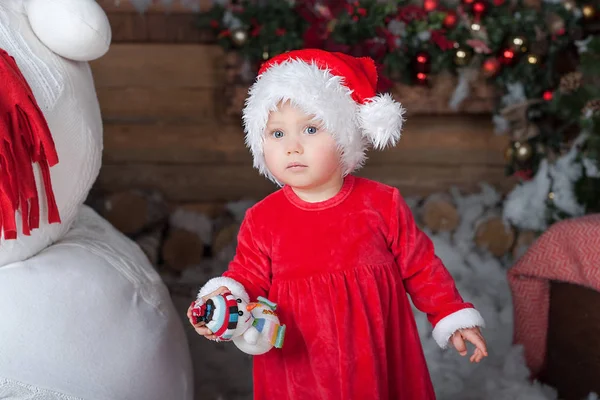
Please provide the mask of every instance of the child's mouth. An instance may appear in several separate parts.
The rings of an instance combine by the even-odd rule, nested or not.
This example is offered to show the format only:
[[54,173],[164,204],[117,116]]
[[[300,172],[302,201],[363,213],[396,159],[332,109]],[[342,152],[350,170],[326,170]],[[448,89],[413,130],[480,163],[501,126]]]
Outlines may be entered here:
[[307,168],[307,166],[303,164],[299,163],[291,163],[285,168],[287,169],[294,170],[298,170],[302,169]]

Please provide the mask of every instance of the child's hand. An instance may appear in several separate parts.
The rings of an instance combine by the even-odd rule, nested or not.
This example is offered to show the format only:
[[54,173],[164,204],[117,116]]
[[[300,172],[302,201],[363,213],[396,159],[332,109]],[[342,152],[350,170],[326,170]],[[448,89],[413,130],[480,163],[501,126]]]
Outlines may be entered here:
[[482,335],[479,328],[477,327],[471,328],[461,329],[454,333],[450,339],[451,342],[461,356],[467,355],[467,349],[465,341],[466,340],[472,343],[476,348],[473,354],[470,358],[470,362],[480,362],[484,357],[488,356],[486,344],[485,340]]
[[[188,309],[187,314],[190,323],[198,334],[205,337],[207,339],[214,340],[218,337],[214,335],[212,331],[206,327],[204,322],[200,322],[197,324],[194,323],[194,318],[192,315],[192,309],[195,302],[193,302]],[[207,295],[202,297],[202,300],[205,301],[211,297],[212,297],[230,290],[226,287],[222,286],[213,292]]]

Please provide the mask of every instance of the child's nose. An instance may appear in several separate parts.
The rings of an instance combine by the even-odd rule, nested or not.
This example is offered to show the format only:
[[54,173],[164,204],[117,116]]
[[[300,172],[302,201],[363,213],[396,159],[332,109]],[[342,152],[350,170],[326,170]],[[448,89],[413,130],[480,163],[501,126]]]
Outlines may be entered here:
[[287,146],[287,153],[288,155],[295,154],[302,154],[303,150],[302,146],[299,140],[295,139],[292,139],[288,141]]

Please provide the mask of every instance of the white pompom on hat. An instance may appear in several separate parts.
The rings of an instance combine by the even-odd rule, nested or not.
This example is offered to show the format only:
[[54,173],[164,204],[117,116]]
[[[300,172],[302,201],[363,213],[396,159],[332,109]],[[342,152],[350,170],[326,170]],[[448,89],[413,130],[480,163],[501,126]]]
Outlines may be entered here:
[[266,167],[263,150],[264,133],[270,112],[276,110],[278,103],[287,101],[303,110],[307,115],[314,115],[335,138],[342,152],[342,161],[344,176],[351,173],[362,166],[366,158],[366,151],[369,145],[377,149],[382,149],[389,145],[394,146],[400,139],[405,110],[390,94],[376,94],[377,72],[374,61],[367,57],[358,58],[344,54],[315,49],[306,49],[287,52],[271,58],[261,66],[257,79],[250,89],[243,112],[243,119],[247,145],[250,149],[254,159],[254,166],[260,173],[277,182]]

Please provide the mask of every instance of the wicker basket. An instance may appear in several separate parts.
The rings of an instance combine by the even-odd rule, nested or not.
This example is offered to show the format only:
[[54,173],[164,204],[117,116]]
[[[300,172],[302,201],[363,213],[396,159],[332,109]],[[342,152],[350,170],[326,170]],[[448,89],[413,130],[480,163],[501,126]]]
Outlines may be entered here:
[[547,345],[546,368],[540,379],[558,390],[560,399],[567,400],[579,400],[585,398],[589,392],[595,392],[600,394],[600,292],[577,285],[560,282],[551,282]]

